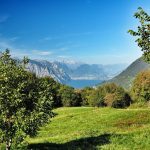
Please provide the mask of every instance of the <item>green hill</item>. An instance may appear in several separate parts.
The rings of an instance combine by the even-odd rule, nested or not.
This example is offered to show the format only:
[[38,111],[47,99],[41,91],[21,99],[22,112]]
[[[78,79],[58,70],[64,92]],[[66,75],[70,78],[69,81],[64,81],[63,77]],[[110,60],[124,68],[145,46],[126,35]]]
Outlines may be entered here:
[[149,139],[150,131],[150,109],[121,109],[103,108],[81,107],[77,107],[75,108],[60,108],[55,110],[57,116],[53,118],[51,122],[47,125],[41,128],[37,137],[27,140],[30,144],[28,149],[37,150],[97,150],[95,149],[108,150],[149,150],[150,146],[150,137]]
[[150,69],[150,64],[147,63],[142,60],[142,58],[140,58],[135,61],[121,73],[112,79],[107,82],[113,82],[127,89],[131,87],[132,82],[137,74],[142,71],[148,69]]

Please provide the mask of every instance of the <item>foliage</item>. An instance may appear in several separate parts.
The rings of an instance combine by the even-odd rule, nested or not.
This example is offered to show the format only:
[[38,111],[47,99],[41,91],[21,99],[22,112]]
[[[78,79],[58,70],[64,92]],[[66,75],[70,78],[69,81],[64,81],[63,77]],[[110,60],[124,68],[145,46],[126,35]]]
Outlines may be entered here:
[[81,95],[80,97],[79,93],[75,92],[74,88],[66,85],[62,85],[61,87],[60,85],[59,94],[61,98],[62,104],[62,105],[67,107],[72,106],[80,106],[81,104]]
[[11,58],[10,53],[9,55],[9,50],[5,50],[0,57],[0,130],[1,134],[0,141],[6,143],[6,149],[10,149],[12,143],[15,145],[17,145],[23,141],[26,135],[35,136],[40,126],[47,122],[49,118],[53,115],[51,109],[52,111],[52,95],[50,90],[50,85],[48,85],[46,80],[38,79],[34,74],[27,72],[24,68],[28,60],[24,59],[21,63]]
[[131,94],[133,98],[134,102],[146,102],[150,101],[150,71],[148,70],[146,71],[142,71],[142,72],[138,74],[133,83],[132,89],[131,90]]
[[53,99],[53,103],[52,103],[54,108],[62,106],[61,97],[60,99],[59,93],[60,85],[61,87],[60,83],[57,82],[52,78],[48,76],[40,78],[41,81],[45,82],[45,83],[48,87],[47,93],[48,92],[52,95]]
[[89,106],[95,106],[100,107],[105,106],[104,101],[104,95],[103,90],[100,86],[98,89],[93,90],[89,96],[88,101]]
[[105,84],[102,86],[103,92],[105,96],[104,97],[104,103],[108,106],[116,108],[124,108],[129,106],[131,102],[131,99],[127,92],[125,92],[125,91],[122,87],[115,85],[117,84],[112,83],[109,83]]
[[106,93],[114,93],[119,89],[117,88],[121,88],[114,83],[107,83],[103,85],[102,86],[103,91],[106,95]]
[[85,89],[81,90],[82,100],[82,105],[85,106],[94,106],[100,107],[107,106],[117,108],[124,108],[129,106],[131,102],[131,99],[129,95],[123,88],[119,86],[114,83],[107,83],[105,84],[94,89],[95,88],[83,88]]
[[137,12],[134,15],[135,18],[139,19],[140,25],[141,26],[136,27],[139,29],[136,31],[130,30],[128,31],[131,35],[139,37],[136,40],[136,41],[143,52],[143,56],[144,60],[150,63],[150,16],[140,7],[139,7]]
[[89,102],[88,102],[90,94],[93,92],[93,88],[89,87],[85,87],[85,88],[81,90],[82,106],[88,106],[89,104]]
[[124,93],[117,92],[119,93],[115,93],[114,99],[112,105],[113,108],[125,108],[129,106],[130,106],[131,102],[131,99],[128,93],[122,92]]

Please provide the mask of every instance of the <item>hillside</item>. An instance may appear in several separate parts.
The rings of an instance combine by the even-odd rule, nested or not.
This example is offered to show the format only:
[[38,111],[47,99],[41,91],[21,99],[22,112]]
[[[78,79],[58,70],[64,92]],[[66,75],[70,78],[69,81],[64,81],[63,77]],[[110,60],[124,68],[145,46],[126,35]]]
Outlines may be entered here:
[[47,125],[41,128],[37,137],[27,140],[30,144],[28,149],[37,150],[69,150],[94,150],[98,149],[105,150],[134,150],[139,149],[149,150],[150,144],[150,137],[149,139],[150,131],[150,109],[123,109],[101,108],[83,107],[77,108],[60,108],[55,110],[55,113],[57,113],[57,116],[53,118],[51,122]]
[[148,69],[150,69],[150,64],[147,63],[142,60],[142,58],[140,58],[135,61],[126,69],[118,75],[112,79],[107,82],[113,82],[127,89],[131,87],[132,82],[137,74],[141,71]]

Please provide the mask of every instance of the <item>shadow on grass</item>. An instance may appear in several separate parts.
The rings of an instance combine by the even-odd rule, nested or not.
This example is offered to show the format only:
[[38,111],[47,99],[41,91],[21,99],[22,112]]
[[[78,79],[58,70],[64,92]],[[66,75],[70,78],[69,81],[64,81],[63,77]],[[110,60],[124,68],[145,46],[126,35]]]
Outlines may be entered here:
[[31,144],[28,146],[28,150],[95,150],[96,148],[96,146],[101,146],[107,144],[111,143],[110,142],[110,140],[111,134],[105,134],[95,137],[91,137],[83,138],[75,140],[65,143],[61,144],[49,143],[45,143]]

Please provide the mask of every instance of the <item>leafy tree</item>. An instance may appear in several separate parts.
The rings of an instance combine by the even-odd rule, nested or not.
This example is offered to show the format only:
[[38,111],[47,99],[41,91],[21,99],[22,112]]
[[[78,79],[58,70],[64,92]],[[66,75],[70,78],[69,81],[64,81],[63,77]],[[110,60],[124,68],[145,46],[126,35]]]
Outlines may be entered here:
[[131,89],[131,94],[133,98],[134,102],[145,102],[150,101],[150,71],[148,70],[146,71],[142,71],[142,72],[138,74],[133,83],[133,85]]
[[20,63],[15,60],[11,58],[9,50],[7,50],[1,54],[0,59],[0,131],[1,135],[0,138],[1,142],[5,142],[6,146],[6,150],[10,149],[12,145],[16,145],[15,147],[22,142],[27,135],[31,136],[35,136],[40,126],[47,122],[49,118],[53,116],[52,109],[51,104],[52,106],[52,95],[50,90],[49,92],[49,86],[45,80],[38,79],[34,74],[25,71],[24,67],[27,62],[27,59],[25,59]]
[[[82,93],[82,98],[83,102],[86,102],[86,105],[99,107],[108,106],[116,108],[124,108],[130,105],[131,101],[131,99],[129,95],[125,91],[122,87],[119,86],[114,83],[107,83],[103,85],[96,88],[97,89],[90,88],[86,88],[82,90],[81,95]],[[86,98],[85,100],[83,99]]]
[[102,90],[102,88],[98,88],[98,89],[93,90],[89,96],[88,101],[89,105],[91,106],[95,106],[100,107],[101,106],[105,106],[104,101],[104,96]]
[[103,94],[109,93],[113,93],[117,91],[118,87],[115,83],[107,83],[103,85],[99,88],[102,88],[103,90],[102,89]]
[[80,106],[81,104],[80,103],[81,99],[79,99],[79,97],[78,93],[75,92],[74,88],[66,85],[62,85],[60,88],[59,92],[60,98],[61,96],[62,105],[67,107],[72,106]]
[[128,32],[132,35],[138,37],[136,40],[136,41],[143,52],[143,56],[144,60],[150,63],[150,16],[140,7],[139,7],[137,12],[134,15],[135,18],[139,19],[140,24],[141,25],[137,27],[138,29],[137,31],[129,30]]
[[113,99],[111,107],[116,108],[125,108],[129,106],[130,106],[131,102],[131,99],[128,93],[124,92],[119,92],[119,91],[116,93],[114,93],[114,101]]
[[108,84],[104,84],[102,87],[104,96],[104,103],[108,106],[116,108],[124,108],[130,105],[131,101],[131,99],[129,95],[125,91],[122,87],[115,85],[117,84],[111,83],[106,83]]
[[105,104],[110,107],[111,107],[113,102],[115,98],[115,94],[113,93],[107,93],[104,98]]
[[60,99],[59,93],[60,85],[61,87],[60,83],[57,82],[52,78],[48,76],[46,77],[44,77],[40,79],[48,85],[48,91],[46,92],[50,92],[53,98],[53,106],[54,108],[62,106],[61,97]]
[[81,90],[82,106],[83,105],[84,106],[88,106],[89,105],[88,101],[91,94],[94,89],[90,87],[85,87],[85,88]]

